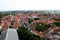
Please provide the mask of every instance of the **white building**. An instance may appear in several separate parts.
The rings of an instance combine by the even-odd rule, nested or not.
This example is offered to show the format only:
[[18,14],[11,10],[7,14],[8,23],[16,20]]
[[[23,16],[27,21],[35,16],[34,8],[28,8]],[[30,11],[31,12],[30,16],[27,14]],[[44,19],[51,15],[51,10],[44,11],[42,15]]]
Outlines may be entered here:
[[14,29],[8,28],[7,30],[2,32],[0,39],[1,40],[19,40],[18,37],[17,31]]

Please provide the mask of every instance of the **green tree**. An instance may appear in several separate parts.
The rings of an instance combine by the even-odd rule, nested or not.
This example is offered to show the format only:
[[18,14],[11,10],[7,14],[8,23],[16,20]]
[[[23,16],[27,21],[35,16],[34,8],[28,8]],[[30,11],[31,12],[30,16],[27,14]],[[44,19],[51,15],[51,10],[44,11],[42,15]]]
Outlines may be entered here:
[[0,14],[0,18],[4,17],[3,16],[1,11]]
[[19,27],[17,31],[18,33],[19,39],[22,40],[41,40],[41,38],[40,37],[33,34],[29,31],[23,26]]
[[42,23],[37,23],[36,26],[36,30],[40,31],[44,31],[51,27],[51,25],[41,24]]
[[55,25],[59,27],[60,26],[60,22],[54,22]]
[[28,17],[28,22],[30,23],[34,20],[31,18],[30,20]]
[[50,18],[57,21],[60,21],[60,18]]

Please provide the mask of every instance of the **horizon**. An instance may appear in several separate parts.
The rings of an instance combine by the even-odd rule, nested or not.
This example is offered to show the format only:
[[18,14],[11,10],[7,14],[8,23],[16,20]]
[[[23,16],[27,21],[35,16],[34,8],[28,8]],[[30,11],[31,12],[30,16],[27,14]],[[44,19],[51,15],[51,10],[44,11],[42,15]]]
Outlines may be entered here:
[[0,11],[1,12],[13,11],[60,11],[60,10],[2,10],[4,11]]

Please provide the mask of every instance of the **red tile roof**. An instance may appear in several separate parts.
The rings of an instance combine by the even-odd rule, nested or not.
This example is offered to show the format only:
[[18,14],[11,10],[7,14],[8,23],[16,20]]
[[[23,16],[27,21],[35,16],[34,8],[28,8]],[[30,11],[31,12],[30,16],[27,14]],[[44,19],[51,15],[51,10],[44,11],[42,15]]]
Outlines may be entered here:
[[43,33],[36,30],[34,30],[35,34],[36,32],[38,36],[43,37],[44,37],[44,34]]
[[3,30],[6,30],[8,28],[8,24],[6,23],[4,23],[3,28]]
[[14,25],[13,28],[18,28],[18,25]]

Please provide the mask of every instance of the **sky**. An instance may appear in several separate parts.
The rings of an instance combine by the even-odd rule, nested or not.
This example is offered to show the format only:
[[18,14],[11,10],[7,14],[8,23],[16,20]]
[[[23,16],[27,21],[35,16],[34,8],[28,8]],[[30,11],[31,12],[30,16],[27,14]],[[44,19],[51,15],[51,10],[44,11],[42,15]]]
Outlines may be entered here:
[[0,11],[6,11],[19,10],[60,10],[60,0],[0,0]]

